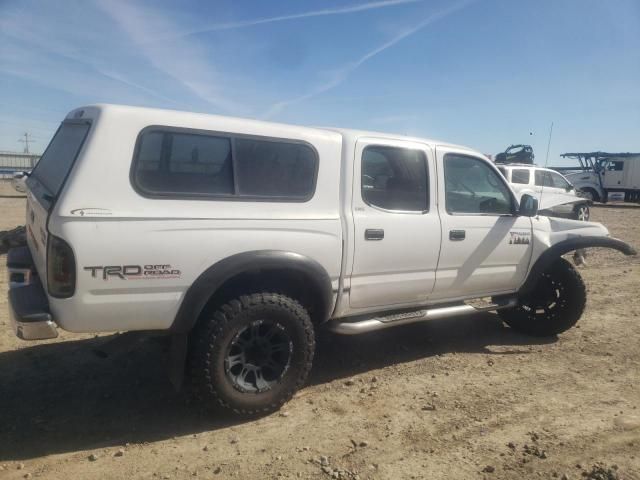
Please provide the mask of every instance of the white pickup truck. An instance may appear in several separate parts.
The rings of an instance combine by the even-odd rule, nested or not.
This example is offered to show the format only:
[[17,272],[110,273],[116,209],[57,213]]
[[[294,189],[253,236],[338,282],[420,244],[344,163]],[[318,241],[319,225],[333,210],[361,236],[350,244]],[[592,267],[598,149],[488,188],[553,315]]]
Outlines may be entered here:
[[277,409],[304,383],[313,361],[315,330],[323,326],[341,334],[356,334],[433,319],[496,310],[513,329],[533,335],[555,335],[573,326],[585,308],[586,291],[578,273],[561,255],[582,247],[610,247],[632,256],[634,248],[610,236],[601,224],[537,216],[537,200],[525,194],[520,201],[495,166],[482,155],[465,147],[425,139],[333,128],[309,128],[203,114],[97,104],[70,111],[26,183],[28,193],[26,219],[28,247],[10,250],[7,261],[10,278],[9,300],[16,334],[23,339],[54,338],[59,328],[74,332],[163,331],[171,336],[172,381],[179,383],[185,373],[204,402],[247,415]]

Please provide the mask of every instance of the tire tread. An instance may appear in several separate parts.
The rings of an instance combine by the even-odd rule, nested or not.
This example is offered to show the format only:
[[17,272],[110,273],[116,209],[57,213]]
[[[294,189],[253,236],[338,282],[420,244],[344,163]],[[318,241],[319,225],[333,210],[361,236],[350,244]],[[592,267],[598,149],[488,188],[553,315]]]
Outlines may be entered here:
[[[220,306],[211,317],[201,319],[192,333],[189,360],[189,373],[192,389],[197,399],[206,404],[213,405],[243,416],[250,416],[270,413],[277,410],[293,396],[304,384],[312,365],[315,347],[315,332],[308,313],[298,301],[279,293],[261,292],[241,296]],[[225,380],[214,378],[211,358],[212,352],[216,347],[215,343],[221,334],[225,326],[239,315],[246,311],[264,305],[274,306],[287,310],[299,320],[304,330],[305,341],[304,350],[304,359],[301,368],[302,373],[288,390],[264,407],[251,409],[241,408],[230,404],[222,398],[216,388],[217,382]]]

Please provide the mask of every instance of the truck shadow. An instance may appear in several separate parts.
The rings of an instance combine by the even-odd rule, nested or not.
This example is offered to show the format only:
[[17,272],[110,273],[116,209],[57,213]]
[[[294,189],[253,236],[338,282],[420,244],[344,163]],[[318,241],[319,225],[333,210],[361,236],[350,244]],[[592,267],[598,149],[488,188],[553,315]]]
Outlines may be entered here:
[[[36,345],[0,353],[0,461],[21,460],[52,454],[162,440],[172,437],[219,429],[238,424],[244,421],[227,415],[214,415],[203,412],[190,403],[188,394],[174,392],[166,376],[166,344],[158,338],[142,337],[126,348],[115,350],[103,358],[114,336]],[[308,383],[319,384],[390,365],[450,352],[471,353],[494,353],[487,347],[499,345],[500,354],[529,352],[528,346],[556,342],[556,338],[538,339],[521,336],[504,327],[495,315],[484,314],[474,316],[407,326],[354,337],[342,337],[323,331],[319,332],[314,366]]]

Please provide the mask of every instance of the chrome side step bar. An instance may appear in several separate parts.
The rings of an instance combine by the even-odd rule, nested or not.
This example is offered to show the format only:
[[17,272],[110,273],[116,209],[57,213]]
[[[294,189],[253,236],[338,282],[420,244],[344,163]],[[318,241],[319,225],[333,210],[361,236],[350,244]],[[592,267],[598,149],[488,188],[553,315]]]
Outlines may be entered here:
[[465,304],[451,305],[401,313],[399,313],[353,321],[354,320],[336,319],[328,321],[328,327],[332,332],[345,335],[352,335],[384,329],[396,326],[471,314],[475,313],[491,311],[515,307],[517,304],[517,298],[510,298],[499,301],[490,303],[480,306],[476,306]]

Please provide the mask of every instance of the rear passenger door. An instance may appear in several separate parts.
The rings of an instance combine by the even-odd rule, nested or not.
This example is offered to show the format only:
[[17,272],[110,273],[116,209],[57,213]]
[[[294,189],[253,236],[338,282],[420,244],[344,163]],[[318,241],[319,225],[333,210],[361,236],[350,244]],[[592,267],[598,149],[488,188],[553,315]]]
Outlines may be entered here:
[[570,185],[562,176],[555,172],[546,170],[535,170],[535,181],[538,194],[539,193],[552,193],[556,194],[563,193],[567,193]]
[[419,143],[372,138],[364,138],[357,141],[355,151],[352,208],[354,222],[355,248],[350,283],[350,307],[363,309],[379,306],[413,304],[425,301],[433,289],[440,247],[440,223],[435,202],[435,191],[430,186],[435,178],[434,156],[431,149],[426,145]]

